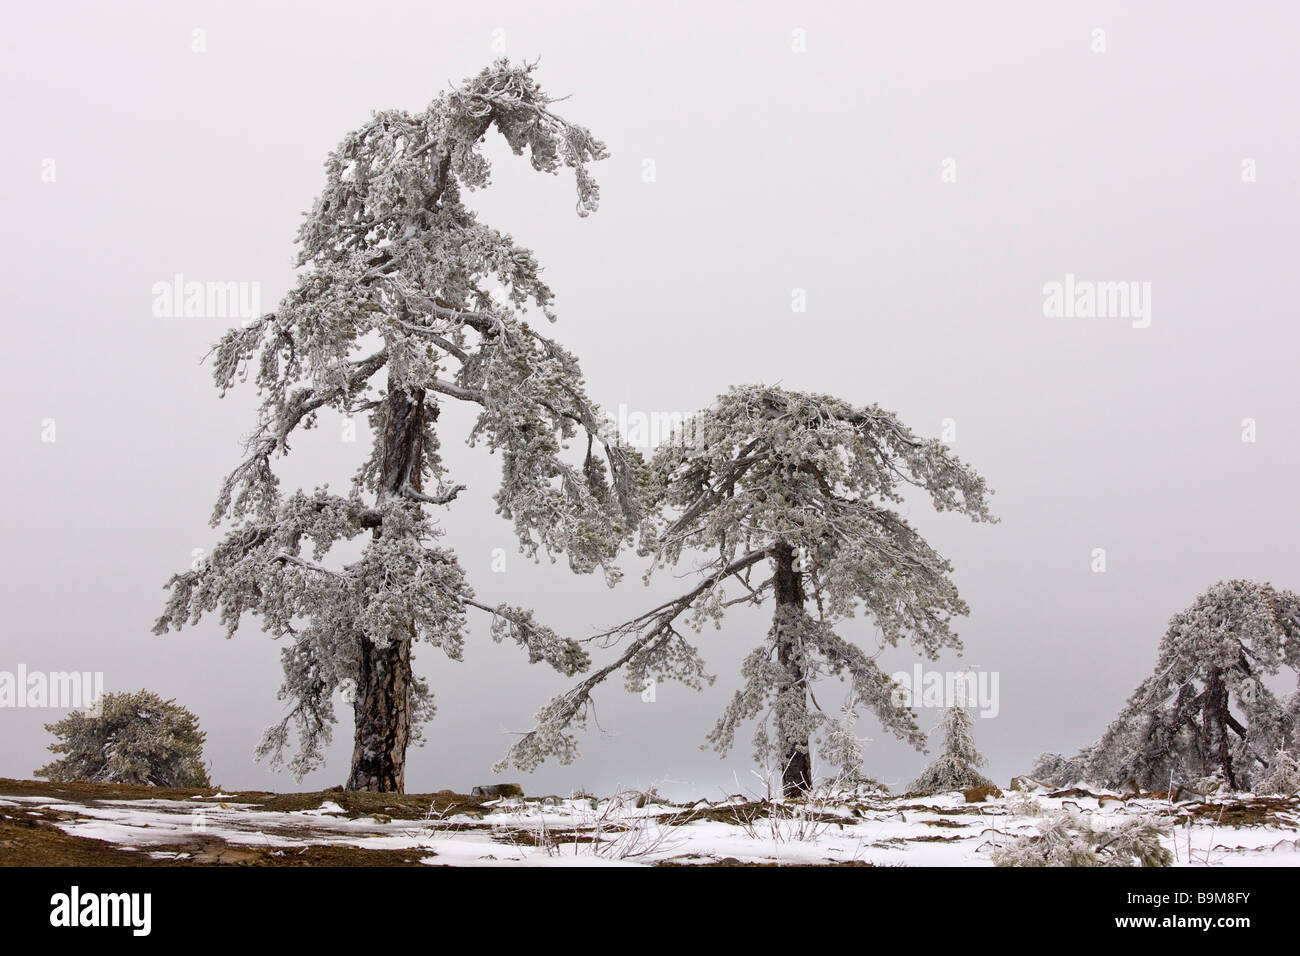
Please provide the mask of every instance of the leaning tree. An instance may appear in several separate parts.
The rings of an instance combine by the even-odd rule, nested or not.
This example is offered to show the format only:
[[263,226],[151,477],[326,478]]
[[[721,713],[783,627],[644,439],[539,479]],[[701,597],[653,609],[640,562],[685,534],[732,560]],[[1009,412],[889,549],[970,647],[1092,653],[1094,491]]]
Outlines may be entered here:
[[1287,701],[1279,699],[1263,682],[1287,668],[1300,676],[1300,595],[1244,579],[1213,585],[1188,608],[1173,617],[1159,647],[1155,670],[1132,694],[1123,709],[1097,742],[1068,760],[1051,753],[1040,756],[1033,775],[1063,784],[1086,780],[1113,787],[1132,785],[1151,788],[1173,785],[1194,786],[1206,778],[1217,778],[1232,789],[1247,788],[1265,776],[1279,760],[1288,761],[1287,747],[1295,748],[1300,732],[1300,690]]
[[734,605],[773,602],[772,628],[743,661],[743,684],[707,738],[724,755],[741,724],[758,717],[754,740],[756,760],[779,765],[786,795],[805,793],[812,785],[812,742],[821,731],[843,732],[843,723],[828,719],[812,694],[814,680],[828,674],[851,680],[850,702],[869,708],[887,730],[921,750],[925,740],[912,711],[899,703],[898,689],[865,649],[836,632],[860,610],[874,619],[882,647],[907,639],[931,659],[960,643],[949,622],[968,611],[949,575],[952,568],[897,511],[904,485],[922,488],[938,511],[959,511],[978,521],[991,521],[986,482],[937,440],[922,440],[891,413],[875,406],[859,408],[832,397],[761,386],[735,387],[658,449],[651,464],[656,503],[641,527],[641,549],[655,556],[655,565],[676,565],[688,552],[709,556],[690,591],[590,640],[612,643],[628,640],[620,656],[539,710],[534,728],[514,742],[504,761],[529,770],[551,754],[566,763],[576,757],[576,740],[569,728],[583,726],[594,686],[622,667],[629,690],[639,690],[650,677],[677,679],[698,689],[707,678],[695,643],[680,625],[696,631]]
[[[290,767],[300,776],[319,764],[335,720],[331,694],[342,685],[354,693],[355,745],[347,787],[375,791],[403,790],[406,749],[433,710],[430,688],[411,671],[412,645],[418,639],[459,660],[471,608],[491,613],[494,640],[512,639],[566,675],[582,671],[590,661],[581,646],[536,623],[528,610],[477,601],[453,552],[435,544],[441,532],[425,509],[450,503],[464,486],[448,482],[435,428],[443,402],[465,402],[478,412],[467,438],[501,454],[502,478],[494,500],[528,556],[564,554],[575,573],[603,569],[610,584],[618,577],[612,561],[635,528],[645,469],[636,455],[604,433],[602,414],[586,394],[576,358],[523,319],[531,306],[553,321],[552,296],[533,253],[477,219],[464,194],[489,183],[490,164],[481,147],[493,128],[540,172],[575,171],[579,216],[595,211],[599,194],[587,166],[607,153],[590,132],[559,117],[527,66],[501,61],[434,100],[422,113],[385,110],[347,136],[326,160],[326,185],[298,232],[300,278],[275,312],[227,333],[215,348],[214,378],[222,393],[253,372],[263,401],[243,459],[225,479],[211,521],[233,525],[205,561],[170,580],[171,596],[154,630],[162,634],[217,610],[230,635],[249,611],[273,637],[285,639],[282,697],[292,703],[285,718],[268,729],[257,752],[280,763],[294,723],[299,747]],[[322,488],[282,495],[271,463],[326,410],[345,416],[367,414],[374,440],[345,495]],[[359,558],[330,566],[322,561],[335,545],[360,538]]]

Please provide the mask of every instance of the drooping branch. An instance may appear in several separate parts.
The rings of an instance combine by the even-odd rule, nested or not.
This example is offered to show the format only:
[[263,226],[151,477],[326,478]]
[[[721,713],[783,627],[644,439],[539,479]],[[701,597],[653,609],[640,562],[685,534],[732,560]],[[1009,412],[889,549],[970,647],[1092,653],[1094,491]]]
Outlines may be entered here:
[[733,561],[702,579],[698,585],[685,593],[618,626],[586,640],[604,642],[634,635],[618,658],[595,671],[564,693],[554,698],[535,715],[535,726],[513,743],[496,768],[503,769],[511,764],[522,770],[531,770],[548,756],[555,755],[564,763],[570,762],[576,754],[576,745],[568,729],[575,722],[581,725],[582,713],[590,704],[590,696],[597,686],[640,656],[652,651],[657,644],[678,637],[674,624],[679,618],[728,577],[736,575],[766,558],[765,551],[753,551]]
[[492,614],[491,636],[497,643],[509,637],[527,651],[530,663],[544,661],[564,675],[572,676],[586,669],[590,664],[590,657],[577,641],[567,638],[562,638],[550,628],[536,622],[531,611],[504,604],[492,606],[462,595],[464,605]]

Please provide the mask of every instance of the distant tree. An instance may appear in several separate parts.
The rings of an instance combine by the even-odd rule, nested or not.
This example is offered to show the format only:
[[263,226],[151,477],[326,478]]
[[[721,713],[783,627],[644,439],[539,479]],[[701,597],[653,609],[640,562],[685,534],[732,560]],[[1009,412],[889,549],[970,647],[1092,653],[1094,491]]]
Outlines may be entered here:
[[1058,785],[1084,780],[1115,788],[1131,782],[1145,788],[1197,785],[1206,778],[1217,778],[1232,789],[1246,789],[1269,770],[1274,754],[1297,743],[1300,691],[1288,701],[1279,700],[1264,684],[1264,678],[1279,674],[1284,667],[1300,676],[1300,595],[1242,579],[1213,585],[1186,610],[1174,615],[1160,644],[1155,670],[1136,690],[1100,739],[1071,759],[1048,753],[1040,757],[1033,775]]
[[[517,641],[530,656],[572,676],[589,664],[584,649],[534,621],[529,610],[477,601],[454,552],[434,545],[442,531],[424,509],[450,504],[464,486],[448,482],[436,427],[443,402],[463,402],[478,410],[467,439],[502,455],[502,478],[494,500],[528,556],[564,554],[578,574],[602,569],[611,585],[619,576],[612,560],[635,529],[644,464],[620,442],[605,438],[604,416],[587,396],[577,358],[522,319],[529,304],[554,321],[553,298],[532,252],[477,220],[464,193],[488,185],[490,166],[481,145],[493,128],[540,172],[575,171],[579,216],[597,209],[598,192],[587,165],[607,154],[588,130],[560,118],[533,77],[533,68],[500,62],[433,101],[423,113],[383,110],[345,138],[326,162],[326,186],[298,232],[300,279],[274,312],[226,334],[215,348],[214,377],[222,393],[254,372],[263,403],[243,461],[225,479],[211,520],[234,525],[200,566],[170,579],[171,596],[154,630],[178,629],[216,610],[230,635],[249,611],[273,638],[286,639],[282,696],[293,704],[285,718],[268,729],[257,752],[280,763],[293,722],[299,745],[290,767],[300,776],[319,764],[335,718],[331,694],[342,685],[353,688],[354,741],[349,790],[403,791],[407,748],[434,709],[430,689],[412,671],[412,645],[421,640],[460,661],[470,609],[492,614],[492,638]],[[345,496],[321,488],[282,497],[271,459],[288,453],[290,437],[314,425],[323,410],[369,417],[374,441]],[[365,541],[359,558],[343,566],[320,563],[333,546],[360,537]]]
[[1035,760],[1030,776],[1040,782],[1065,785],[1083,781],[1086,768],[1091,755],[1091,748],[1086,748],[1078,754],[1069,758],[1057,753],[1042,753]]
[[1287,749],[1278,749],[1270,760],[1267,773],[1263,774],[1254,785],[1254,789],[1261,794],[1269,794],[1292,795],[1300,791],[1300,763]]
[[[582,726],[592,689],[617,669],[625,668],[628,689],[640,690],[652,674],[698,688],[706,677],[695,642],[678,627],[685,621],[697,631],[708,620],[718,625],[731,605],[774,603],[771,629],[743,661],[744,684],[707,738],[721,754],[730,748],[739,724],[758,717],[754,740],[756,759],[779,766],[786,795],[804,794],[812,785],[812,742],[827,721],[810,692],[817,678],[830,674],[851,681],[853,701],[873,712],[889,732],[921,749],[925,739],[911,710],[896,703],[896,685],[863,649],[835,631],[859,610],[870,616],[888,646],[906,638],[932,660],[944,649],[961,647],[949,620],[968,611],[949,575],[951,567],[896,510],[904,484],[920,487],[939,511],[959,511],[978,521],[991,521],[986,483],[938,440],[922,440],[891,413],[876,406],[859,408],[832,397],[759,385],[733,388],[656,451],[651,467],[658,491],[653,512],[641,528],[641,547],[661,565],[675,566],[687,552],[711,555],[695,586],[682,595],[597,637],[606,642],[630,639],[619,658],[547,704],[537,715],[535,728],[515,742],[504,761],[529,770],[551,754],[568,763],[577,753],[570,725]],[[771,576],[754,578],[753,569],[766,565]],[[725,593],[724,584],[739,585],[739,597]]]
[[907,787],[910,792],[926,794],[993,786],[992,781],[980,774],[977,768],[984,766],[987,760],[978,753],[974,740],[973,721],[963,701],[946,708],[940,723],[944,739],[944,752]]
[[66,755],[35,771],[35,775],[56,782],[87,781],[166,787],[202,788],[211,786],[203,762],[204,733],[199,729],[197,717],[190,711],[145,689],[132,693],[106,693],[93,712],[75,711],[64,719],[45,725],[59,740],[48,747],[52,753]]

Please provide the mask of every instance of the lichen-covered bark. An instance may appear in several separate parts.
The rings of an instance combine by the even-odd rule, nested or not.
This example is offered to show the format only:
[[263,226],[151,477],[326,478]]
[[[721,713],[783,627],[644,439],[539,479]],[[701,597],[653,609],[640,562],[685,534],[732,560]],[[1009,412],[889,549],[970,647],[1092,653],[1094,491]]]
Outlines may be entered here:
[[[424,430],[426,422],[425,401],[426,395],[424,389],[405,390],[390,381],[381,456],[381,473],[379,494],[381,501],[386,497],[401,497],[403,489],[408,486],[417,491],[423,490],[420,462]],[[436,413],[429,417],[436,420]]]

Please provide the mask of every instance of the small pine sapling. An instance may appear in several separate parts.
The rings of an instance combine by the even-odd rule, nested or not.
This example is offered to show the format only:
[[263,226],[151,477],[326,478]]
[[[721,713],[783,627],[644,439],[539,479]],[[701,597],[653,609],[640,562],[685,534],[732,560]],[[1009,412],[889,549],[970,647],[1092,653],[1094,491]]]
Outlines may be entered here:
[[1122,820],[1109,828],[1095,823],[1078,810],[1060,809],[1042,815],[1033,833],[1017,836],[992,850],[991,857],[996,867],[1164,867],[1173,865],[1173,853],[1164,843],[1172,835],[1172,826],[1151,816]]
[[1300,792],[1300,764],[1290,752],[1284,749],[1280,749],[1272,755],[1268,772],[1260,778],[1254,789],[1261,794],[1290,796]]
[[980,774],[977,768],[984,766],[987,760],[976,750],[973,732],[973,720],[963,702],[959,702],[946,709],[937,729],[941,729],[944,737],[944,752],[909,785],[909,791],[920,795],[993,786],[992,781]]

